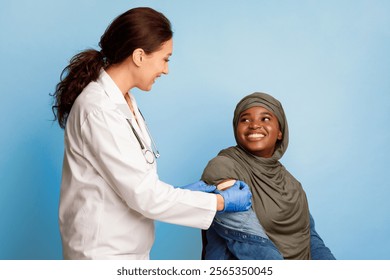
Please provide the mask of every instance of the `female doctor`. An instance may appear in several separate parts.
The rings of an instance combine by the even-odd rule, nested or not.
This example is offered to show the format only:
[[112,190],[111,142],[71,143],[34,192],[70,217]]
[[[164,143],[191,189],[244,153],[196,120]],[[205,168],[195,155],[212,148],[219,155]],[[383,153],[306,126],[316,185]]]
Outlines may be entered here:
[[244,211],[249,209],[251,194],[247,185],[239,181],[234,187],[223,193],[207,193],[215,191],[215,187],[207,185],[200,181],[181,188],[176,188],[159,180],[156,168],[156,159],[158,154],[142,115],[130,90],[135,87],[145,91],[151,90],[154,81],[163,74],[168,74],[168,62],[172,52],[172,33],[169,20],[162,14],[150,8],[135,8],[124,13],[115,19],[106,30],[99,43],[101,51],[90,49],[75,55],[62,73],[54,95],[53,112],[61,127],[65,129],[65,148],[59,210],[59,219],[64,259],[147,259],[154,240],[154,220],[205,229],[209,227],[217,211]]

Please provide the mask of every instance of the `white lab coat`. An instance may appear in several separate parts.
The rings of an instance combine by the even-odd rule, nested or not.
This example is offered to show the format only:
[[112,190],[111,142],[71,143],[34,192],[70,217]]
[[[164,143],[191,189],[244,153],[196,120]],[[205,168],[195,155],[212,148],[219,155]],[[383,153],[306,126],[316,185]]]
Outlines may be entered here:
[[64,259],[148,259],[150,250],[154,241],[154,220],[205,229],[210,226],[216,211],[216,195],[177,189],[159,180],[155,164],[147,164],[139,144],[126,119],[130,120],[140,136],[149,147],[151,141],[145,129],[145,125],[133,96],[130,97],[137,113],[138,124],[133,117],[122,93],[107,73],[103,69],[97,81],[89,84],[75,101],[67,121],[65,132],[65,147],[59,211],[59,219]]

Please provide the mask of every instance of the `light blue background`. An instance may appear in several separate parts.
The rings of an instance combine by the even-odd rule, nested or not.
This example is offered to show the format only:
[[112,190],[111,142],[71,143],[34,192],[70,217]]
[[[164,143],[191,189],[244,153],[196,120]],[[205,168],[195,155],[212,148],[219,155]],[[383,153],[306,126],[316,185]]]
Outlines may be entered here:
[[[113,18],[128,9],[137,6],[150,6],[163,12],[172,21],[174,32],[174,52],[170,64],[170,74],[159,79],[150,93],[134,91],[162,155],[159,161],[159,172],[161,179],[177,186],[197,180],[208,161],[221,149],[234,144],[231,122],[235,104],[244,96],[255,91],[265,91],[277,97],[284,105],[290,125],[290,147],[282,161],[304,186],[320,234],[339,259],[390,259],[389,149],[390,133],[390,2],[385,0],[277,1],[264,0],[242,1],[177,0],[167,1],[101,1],[84,0],[52,1],[5,0],[0,3],[0,129],[0,259],[61,259],[61,246],[57,220],[63,149],[63,131],[52,121],[51,96],[61,71],[73,55],[86,48],[96,47],[102,33]],[[152,259],[200,259],[200,230],[158,223],[156,241],[151,255]]]

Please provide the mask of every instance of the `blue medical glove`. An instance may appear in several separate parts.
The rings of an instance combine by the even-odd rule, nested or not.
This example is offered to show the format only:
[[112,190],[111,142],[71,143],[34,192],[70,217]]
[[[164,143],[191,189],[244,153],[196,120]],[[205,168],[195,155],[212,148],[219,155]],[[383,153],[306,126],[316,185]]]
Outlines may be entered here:
[[235,212],[246,211],[250,209],[251,205],[251,199],[252,195],[248,185],[242,181],[237,180],[232,187],[224,191],[217,190],[214,192],[221,195],[224,199],[224,208],[222,211],[218,211],[219,213],[226,212]]
[[185,186],[179,187],[174,187],[176,188],[187,189],[193,191],[198,191],[210,193],[215,191],[216,190],[216,186],[212,185],[208,185],[204,182],[203,181],[199,181]]

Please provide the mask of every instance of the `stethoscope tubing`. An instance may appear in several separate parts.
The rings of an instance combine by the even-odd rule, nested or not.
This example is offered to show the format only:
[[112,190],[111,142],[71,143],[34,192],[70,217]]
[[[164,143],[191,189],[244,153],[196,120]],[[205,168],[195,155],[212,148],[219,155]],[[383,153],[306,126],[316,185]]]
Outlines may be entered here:
[[152,150],[146,148],[142,141],[142,140],[132,124],[130,119],[126,119],[129,124],[139,144],[141,149],[143,152],[145,159],[149,164],[153,164],[154,162],[154,158],[156,158],[156,159],[160,157],[160,154],[158,150],[146,123],[145,119],[140,110],[139,111],[139,112],[144,121],[146,130],[151,140],[152,146]]
[[141,138],[140,140],[139,134],[136,131],[133,125],[132,125],[130,120],[128,118],[127,120],[136,138],[140,145],[142,151],[143,150],[145,149],[144,143],[143,145]]
[[151,141],[153,153],[157,159],[158,158],[160,157],[160,154],[158,150],[155,142],[152,136],[146,121],[141,111],[140,110],[139,108],[138,110],[141,116],[142,117],[145,124],[145,127],[150,139],[151,139]]

